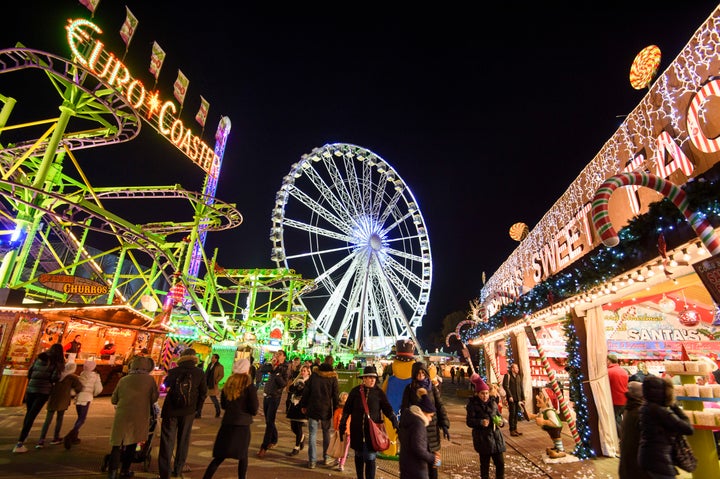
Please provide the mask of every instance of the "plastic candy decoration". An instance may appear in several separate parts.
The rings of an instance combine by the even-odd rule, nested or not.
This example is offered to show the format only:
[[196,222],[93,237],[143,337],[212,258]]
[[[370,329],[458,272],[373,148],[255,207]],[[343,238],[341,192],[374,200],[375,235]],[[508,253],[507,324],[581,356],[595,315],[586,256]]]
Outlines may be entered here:
[[661,310],[665,313],[669,313],[675,310],[676,305],[675,301],[670,298],[667,298],[664,293],[662,298],[658,303],[658,304]]
[[698,312],[686,306],[680,313],[678,318],[681,324],[687,327],[692,327],[697,326],[700,322],[700,316]]
[[509,230],[509,234],[512,239],[516,241],[521,241],[525,239],[529,233],[529,228],[525,223],[519,222],[512,225]]
[[619,239],[612,225],[609,217],[608,204],[609,199],[614,190],[620,187],[634,185],[647,187],[653,189],[672,201],[683,214],[712,256],[720,254],[720,240],[715,233],[711,224],[705,219],[690,210],[685,192],[677,186],[653,174],[634,172],[624,172],[609,178],[598,188],[593,199],[591,215],[594,227],[605,246],[614,247],[619,243]]
[[631,85],[635,90],[640,90],[649,86],[656,74],[661,61],[661,51],[656,45],[650,45],[639,52],[632,63],[629,76]]

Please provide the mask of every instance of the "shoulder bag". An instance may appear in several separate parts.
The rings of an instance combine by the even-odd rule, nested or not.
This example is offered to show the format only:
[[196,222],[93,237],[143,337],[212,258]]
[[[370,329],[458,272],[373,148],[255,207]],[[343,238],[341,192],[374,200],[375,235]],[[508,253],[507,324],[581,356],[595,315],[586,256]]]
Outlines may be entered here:
[[370,436],[373,449],[378,452],[386,450],[390,447],[390,441],[384,426],[384,424],[375,423],[370,416],[367,401],[364,392],[364,388],[361,384],[360,389],[360,393],[367,419],[369,423]]
[[675,439],[672,449],[672,460],[674,465],[688,472],[693,472],[697,467],[698,462],[685,436],[681,434],[678,434]]

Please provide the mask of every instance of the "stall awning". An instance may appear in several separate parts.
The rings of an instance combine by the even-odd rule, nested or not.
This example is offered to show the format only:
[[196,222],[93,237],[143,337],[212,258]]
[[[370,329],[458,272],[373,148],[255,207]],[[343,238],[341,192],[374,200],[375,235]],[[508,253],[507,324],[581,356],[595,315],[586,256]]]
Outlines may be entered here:
[[44,307],[39,305],[38,307],[29,308],[17,307],[5,307],[1,309],[40,315],[47,319],[56,321],[65,320],[87,321],[110,327],[119,327],[133,329],[141,329],[147,331],[159,333],[168,333],[164,329],[153,326],[153,318],[142,313],[126,305],[69,305]]

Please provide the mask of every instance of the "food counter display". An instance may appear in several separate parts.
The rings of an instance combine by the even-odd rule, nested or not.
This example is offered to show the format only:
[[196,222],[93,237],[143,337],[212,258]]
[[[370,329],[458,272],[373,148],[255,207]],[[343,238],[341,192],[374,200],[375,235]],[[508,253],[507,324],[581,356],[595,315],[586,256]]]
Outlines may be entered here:
[[[126,373],[126,364],[134,355],[141,354],[149,356],[158,364],[165,336],[165,332],[128,325],[81,319],[65,316],[59,319],[55,311],[37,310],[31,314],[27,309],[17,308],[13,311],[4,310],[0,311],[0,345],[2,374],[0,378],[0,406],[18,406],[22,404],[28,379],[26,374],[32,363],[39,353],[47,350],[52,344],[59,343],[64,346],[67,361],[76,361],[80,373],[84,362],[91,359],[96,362],[96,370],[100,376],[104,387],[101,395],[111,394],[117,382]],[[79,351],[71,352],[69,343],[75,339],[80,344]]]

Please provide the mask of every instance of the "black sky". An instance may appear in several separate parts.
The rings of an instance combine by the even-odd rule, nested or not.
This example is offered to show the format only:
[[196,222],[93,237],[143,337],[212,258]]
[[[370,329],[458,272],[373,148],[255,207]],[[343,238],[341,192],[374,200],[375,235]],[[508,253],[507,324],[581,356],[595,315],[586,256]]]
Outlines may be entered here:
[[[150,84],[152,76],[147,72],[152,42],[157,41],[167,54],[158,85],[169,98],[179,67],[191,81],[183,115],[190,124],[203,95],[211,105],[204,139],[210,143],[221,114],[233,121],[216,197],[237,205],[245,220],[238,229],[208,236],[208,250],[219,247],[219,263],[227,267],[272,267],[268,235],[275,196],[285,175],[302,154],[328,143],[352,143],[371,150],[391,164],[413,192],[427,224],[433,256],[433,282],[428,314],[419,333],[421,341],[449,312],[467,309],[468,302],[479,294],[482,271],[489,277],[518,244],[508,236],[509,227],[520,220],[532,227],[560,196],[645,94],[631,88],[627,75],[634,56],[647,45],[657,44],[663,52],[661,73],[718,4],[711,1],[655,2],[543,2],[479,3],[464,8],[453,2],[388,6],[396,2],[306,2],[289,4],[260,2],[178,2],[101,0],[93,20],[105,29],[103,41],[122,50],[118,33],[128,6],[140,22],[124,62]],[[124,173],[120,185],[182,183],[186,188],[201,190],[203,173],[147,127],[138,140],[101,151],[81,151],[79,158],[98,165],[97,175]],[[0,29],[0,48],[10,47],[19,41],[30,47],[68,56],[63,29],[66,18],[89,17],[89,12],[75,0],[13,2],[3,7],[4,28]]]

